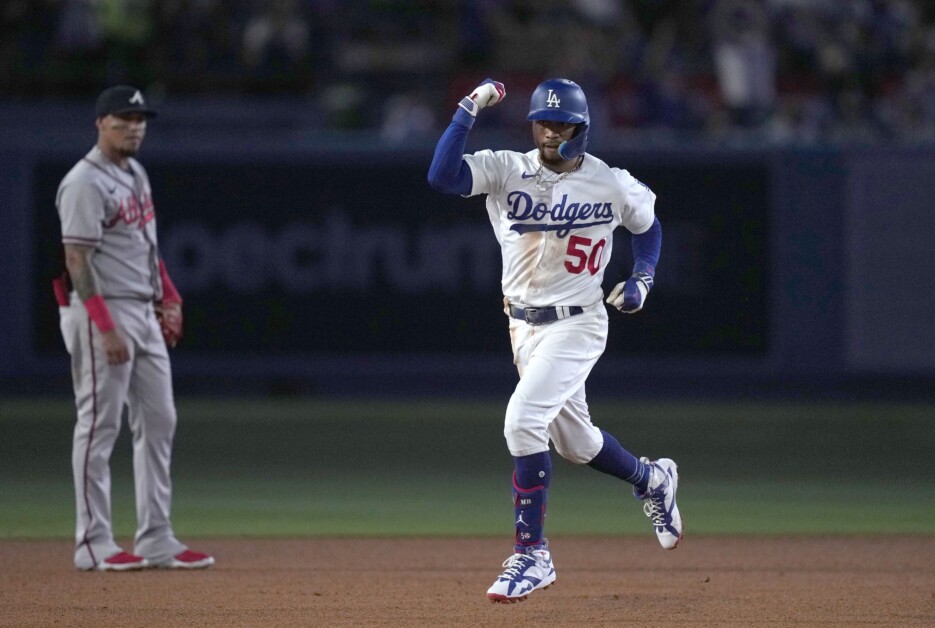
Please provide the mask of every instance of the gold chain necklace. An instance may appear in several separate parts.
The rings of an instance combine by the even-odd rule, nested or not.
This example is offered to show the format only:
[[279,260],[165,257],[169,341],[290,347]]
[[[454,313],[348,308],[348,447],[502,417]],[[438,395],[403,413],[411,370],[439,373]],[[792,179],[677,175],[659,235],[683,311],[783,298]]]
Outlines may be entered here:
[[579,156],[576,166],[571,170],[561,173],[556,177],[544,178],[543,173],[544,167],[537,153],[536,160],[539,165],[533,176],[536,187],[541,191],[545,191],[564,180],[571,174],[578,171],[581,167],[583,162],[583,155]]

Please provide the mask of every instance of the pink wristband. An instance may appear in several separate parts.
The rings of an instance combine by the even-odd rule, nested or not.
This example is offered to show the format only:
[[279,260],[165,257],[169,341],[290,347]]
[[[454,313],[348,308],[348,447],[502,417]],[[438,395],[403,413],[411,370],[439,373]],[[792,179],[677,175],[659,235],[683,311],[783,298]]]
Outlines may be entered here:
[[116,328],[103,297],[100,295],[94,295],[83,301],[90,318],[97,326],[103,334]]

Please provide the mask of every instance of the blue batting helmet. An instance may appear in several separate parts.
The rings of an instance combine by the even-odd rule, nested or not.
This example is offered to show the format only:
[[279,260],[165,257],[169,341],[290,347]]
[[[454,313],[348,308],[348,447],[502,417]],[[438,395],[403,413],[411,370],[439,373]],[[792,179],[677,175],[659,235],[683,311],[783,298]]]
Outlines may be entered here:
[[558,152],[565,159],[571,159],[585,152],[590,122],[585,94],[579,85],[568,79],[557,78],[547,80],[539,84],[532,94],[529,113],[527,119],[532,121],[539,120],[549,120],[576,124],[578,127],[572,140],[564,142],[559,146]]

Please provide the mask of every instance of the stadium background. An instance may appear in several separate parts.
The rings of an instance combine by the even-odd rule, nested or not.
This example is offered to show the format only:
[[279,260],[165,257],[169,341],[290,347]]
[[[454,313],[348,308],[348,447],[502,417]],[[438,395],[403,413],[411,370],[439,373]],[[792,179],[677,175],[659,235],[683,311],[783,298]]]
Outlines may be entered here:
[[[153,179],[163,250],[186,301],[187,336],[172,358],[181,418],[175,466],[178,526],[196,534],[499,533],[508,467],[499,422],[515,378],[499,303],[497,250],[479,199],[444,198],[424,183],[431,152],[458,98],[488,75],[506,82],[509,97],[471,132],[469,149],[528,146],[525,106],[537,80],[558,73],[581,81],[593,107],[592,153],[630,170],[657,192],[666,237],[657,282],[646,313],[614,320],[609,345],[587,386],[599,420],[639,454],[674,454],[698,483],[684,498],[700,532],[933,532],[932,393],[935,374],[930,201],[935,191],[935,41],[932,10],[925,2],[662,1],[528,2],[113,2],[5,2],[0,43],[0,249],[2,253],[0,362],[0,535],[69,537],[71,528],[69,376],[49,283],[61,266],[54,198],[57,181],[94,142],[93,97],[106,85],[125,81],[145,88],[157,110],[141,156]],[[609,485],[568,469],[569,491],[555,491],[552,524],[557,532],[640,532],[643,517],[609,521],[597,495]],[[127,435],[114,458],[117,525],[129,533]],[[625,238],[606,277],[608,286],[628,269]]]

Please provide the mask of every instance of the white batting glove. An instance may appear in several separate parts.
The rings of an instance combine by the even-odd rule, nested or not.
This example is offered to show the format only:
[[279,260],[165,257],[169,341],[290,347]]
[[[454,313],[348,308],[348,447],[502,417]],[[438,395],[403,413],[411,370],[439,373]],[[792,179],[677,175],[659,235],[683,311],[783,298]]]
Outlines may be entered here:
[[471,95],[465,97],[460,101],[459,106],[472,116],[476,117],[478,111],[485,107],[492,106],[502,101],[505,97],[505,88],[504,84],[487,78],[478,87],[474,89]]
[[630,314],[639,311],[643,306],[646,298],[653,285],[653,276],[645,272],[636,272],[624,282],[618,283],[607,297],[606,302],[615,307],[621,312]]

